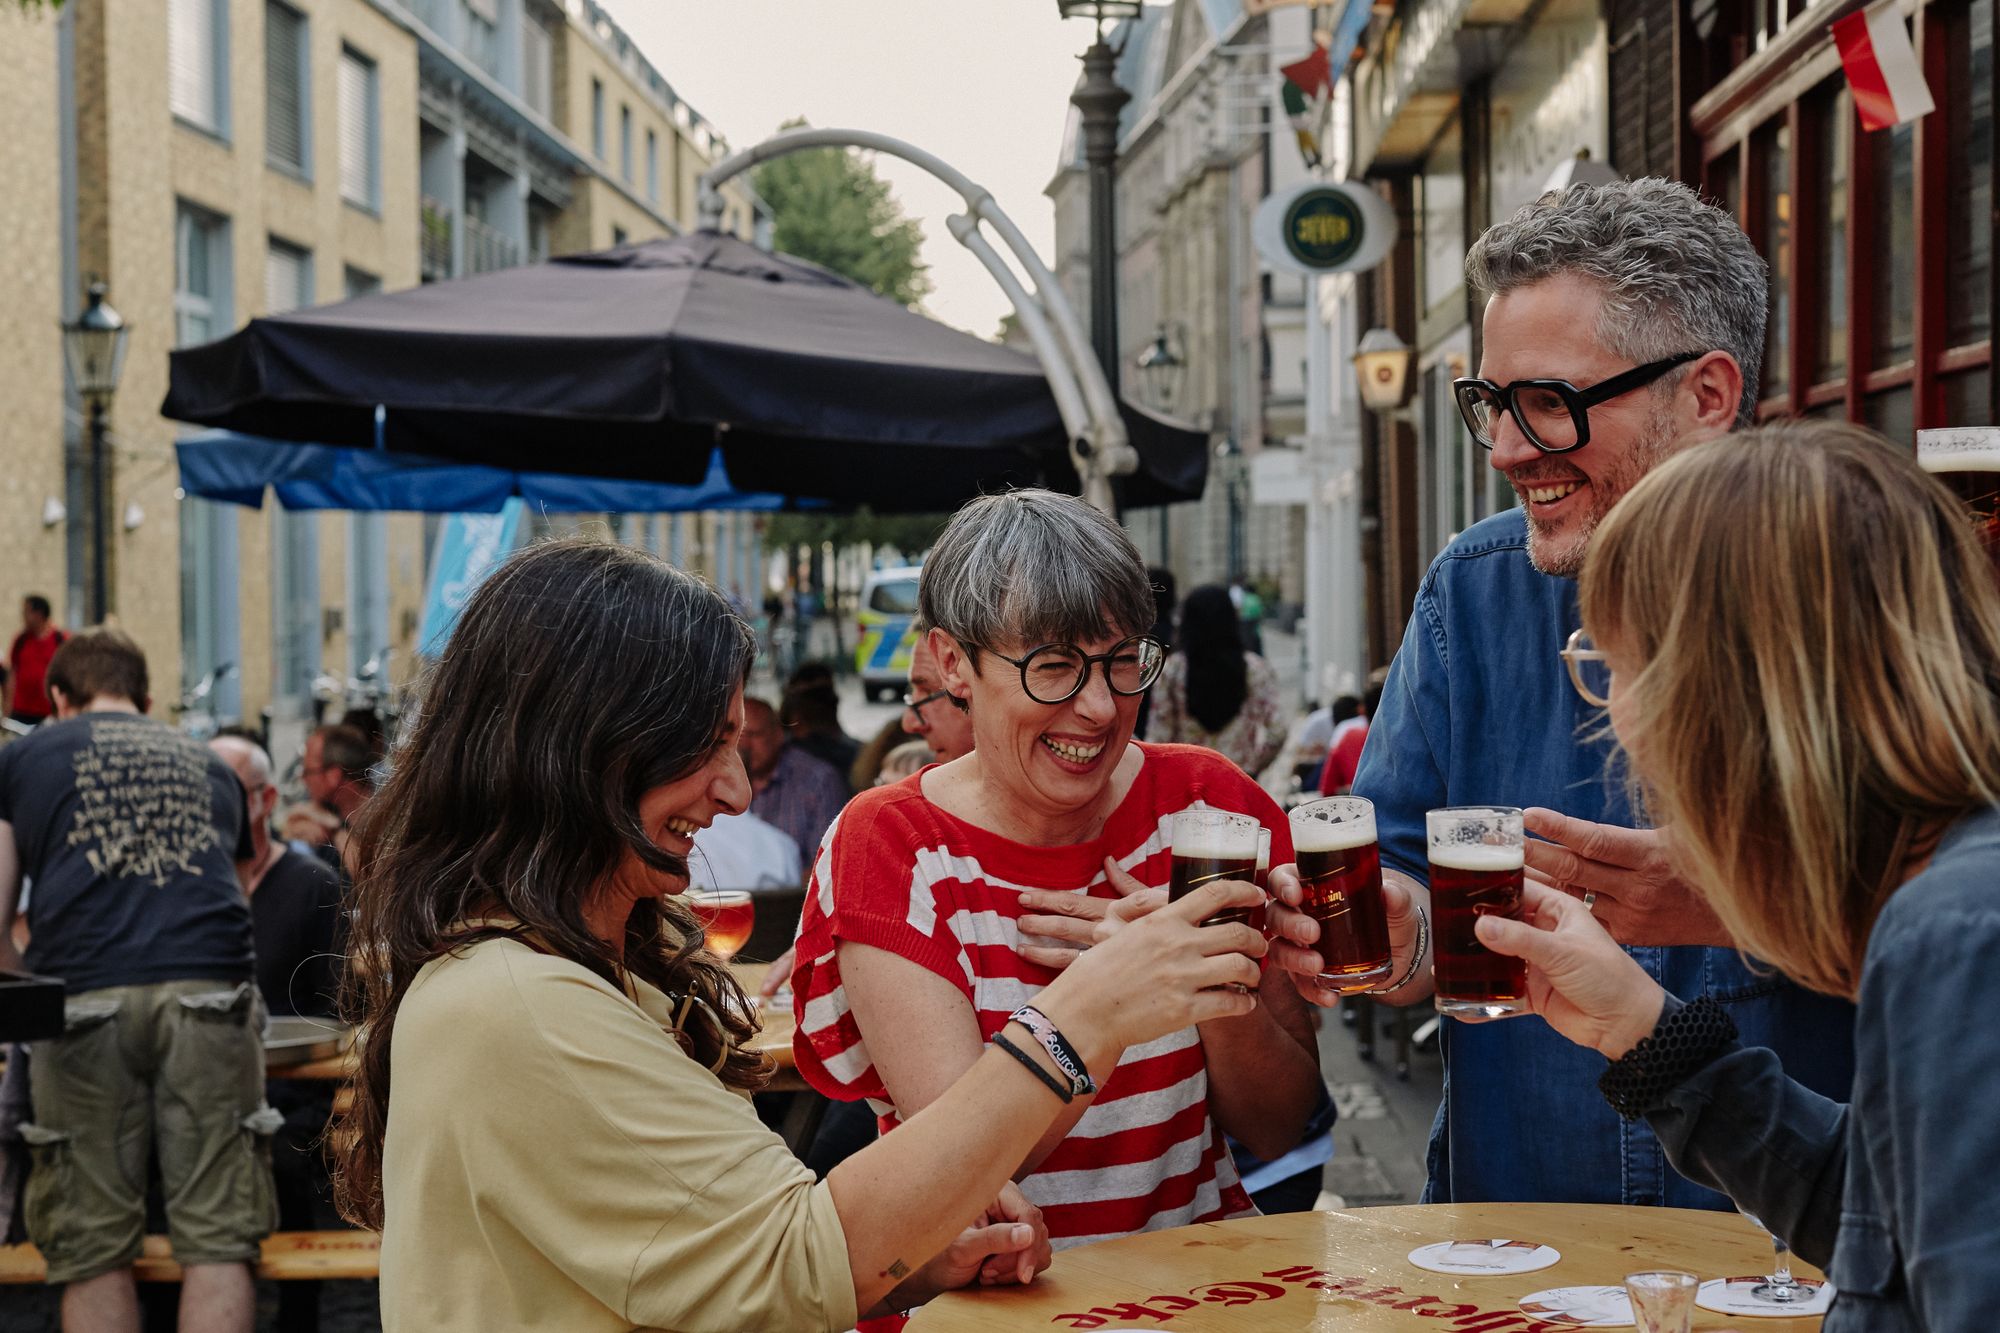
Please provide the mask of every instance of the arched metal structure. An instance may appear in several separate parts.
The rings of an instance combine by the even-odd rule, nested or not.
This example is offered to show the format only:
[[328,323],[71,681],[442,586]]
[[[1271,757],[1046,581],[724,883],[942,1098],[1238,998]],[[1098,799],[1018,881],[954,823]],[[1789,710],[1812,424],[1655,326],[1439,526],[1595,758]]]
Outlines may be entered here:
[[[894,137],[861,130],[802,128],[783,132],[727,158],[701,177],[699,203],[702,226],[718,229],[725,205],[718,188],[725,182],[763,162],[801,149],[854,147],[887,154],[919,166],[959,194],[967,209],[946,221],[953,236],[977,257],[1006,294],[1046,375],[1071,442],[1072,462],[1082,482],[1084,499],[1108,514],[1116,514],[1110,478],[1135,472],[1138,461],[1119,416],[1115,398],[1074,309],[1051,272],[988,191],[939,158]],[[1002,258],[981,227],[989,226],[1027,275],[1032,291]]]

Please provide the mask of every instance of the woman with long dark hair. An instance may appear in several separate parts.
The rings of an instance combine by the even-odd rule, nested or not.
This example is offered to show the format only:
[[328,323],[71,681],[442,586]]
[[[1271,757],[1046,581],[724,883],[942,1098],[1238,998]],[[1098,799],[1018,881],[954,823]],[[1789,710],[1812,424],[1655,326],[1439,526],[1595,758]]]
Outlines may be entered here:
[[694,831],[748,805],[749,787],[736,747],[753,636],[711,588],[632,548],[571,540],[515,555],[476,592],[426,683],[423,715],[358,829],[357,907],[347,1008],[363,1029],[353,1108],[336,1131],[339,1201],[349,1219],[382,1230],[381,1296],[386,1330],[849,1329],[862,1311],[900,1307],[972,1280],[1028,1280],[1047,1257],[1046,1229],[1006,1177],[1075,1093],[1060,1052],[1083,1079],[1107,1077],[1121,1050],[1203,1019],[1249,1012],[1255,998],[1216,987],[1255,982],[1262,941],[1246,928],[1200,929],[1201,918],[1254,892],[1227,885],[1125,924],[1041,995],[1039,1033],[1014,1022],[938,1107],[815,1182],[748,1106],[767,1069],[743,1044],[755,1027],[749,1006],[681,900]]
[[1254,777],[1276,758],[1286,739],[1275,675],[1264,657],[1244,651],[1242,623],[1225,587],[1206,584],[1190,592],[1182,604],[1176,651],[1169,657],[1155,690],[1145,738],[1152,743],[1189,743],[1218,751]]

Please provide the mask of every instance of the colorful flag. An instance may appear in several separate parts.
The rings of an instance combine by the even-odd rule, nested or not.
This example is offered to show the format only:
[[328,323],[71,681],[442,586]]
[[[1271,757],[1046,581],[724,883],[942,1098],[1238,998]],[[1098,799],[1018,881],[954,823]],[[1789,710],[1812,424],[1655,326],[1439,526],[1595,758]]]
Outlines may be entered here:
[[1862,127],[1870,131],[1896,126],[1929,113],[1936,107],[1925,81],[1896,0],[1885,0],[1839,20],[1831,26]]

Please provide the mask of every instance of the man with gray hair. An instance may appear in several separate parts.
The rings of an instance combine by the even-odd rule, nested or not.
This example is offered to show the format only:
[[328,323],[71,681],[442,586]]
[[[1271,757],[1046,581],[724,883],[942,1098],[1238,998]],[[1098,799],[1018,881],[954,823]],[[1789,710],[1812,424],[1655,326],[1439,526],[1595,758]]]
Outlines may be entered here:
[[[1520,506],[1471,526],[1442,552],[1425,575],[1352,788],[1374,802],[1401,977],[1429,919],[1426,810],[1457,805],[1527,806],[1529,873],[1580,896],[1654,977],[1677,995],[1709,994],[1727,1005],[1746,1043],[1778,1050],[1788,1074],[1843,1102],[1852,1076],[1851,1008],[1747,968],[1698,898],[1668,870],[1659,832],[1637,829],[1600,711],[1580,697],[1559,654],[1580,630],[1575,580],[1599,522],[1645,473],[1679,449],[1749,422],[1754,414],[1768,298],[1765,265],[1733,219],[1676,182],[1641,180],[1552,192],[1488,231],[1467,256],[1468,282],[1486,295],[1480,375],[1453,386],[1468,429],[1517,492]],[[1594,1089],[1605,1062],[1531,1019],[1477,1024],[1444,1020],[1447,1085],[1431,1141],[1426,1201],[1567,1201],[1726,1208],[1729,1200],[1674,1174],[1645,1122],[1622,1122]],[[1318,954],[1286,946],[1276,950],[1309,999],[1332,1002],[1302,978],[1318,970]],[[1430,969],[1419,967],[1390,1002],[1412,1004],[1432,994]],[[1294,912],[1273,913],[1295,943],[1317,933]],[[1280,870],[1273,885],[1295,903],[1296,877]]]

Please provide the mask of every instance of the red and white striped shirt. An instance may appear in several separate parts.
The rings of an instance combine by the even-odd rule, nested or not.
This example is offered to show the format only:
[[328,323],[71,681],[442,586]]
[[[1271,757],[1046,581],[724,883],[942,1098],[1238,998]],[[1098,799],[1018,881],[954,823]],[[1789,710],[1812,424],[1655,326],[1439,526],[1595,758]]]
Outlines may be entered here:
[[[1094,841],[1063,847],[1030,847],[964,822],[923,798],[921,775],[858,795],[835,820],[814,866],[799,934],[795,986],[797,1067],[811,1085],[834,1099],[869,1099],[887,1131],[899,1122],[849,1006],[838,964],[837,943],[851,941],[894,952],[953,982],[968,997],[987,1040],[1056,976],[1019,956],[1019,893],[1028,888],[1117,898],[1101,866],[1107,854],[1146,885],[1165,886],[1170,874],[1172,815],[1198,803],[1253,815],[1271,829],[1273,865],[1292,860],[1288,824],[1275,802],[1228,759],[1197,746],[1143,745],[1144,761],[1131,789]],[[1070,1134],[1022,1184],[1023,1193],[1042,1210],[1056,1247],[1254,1213],[1208,1111],[1206,1067],[1198,1032],[1192,1027],[1128,1050]],[[929,1016],[912,1012],[904,1021],[925,1023]]]

